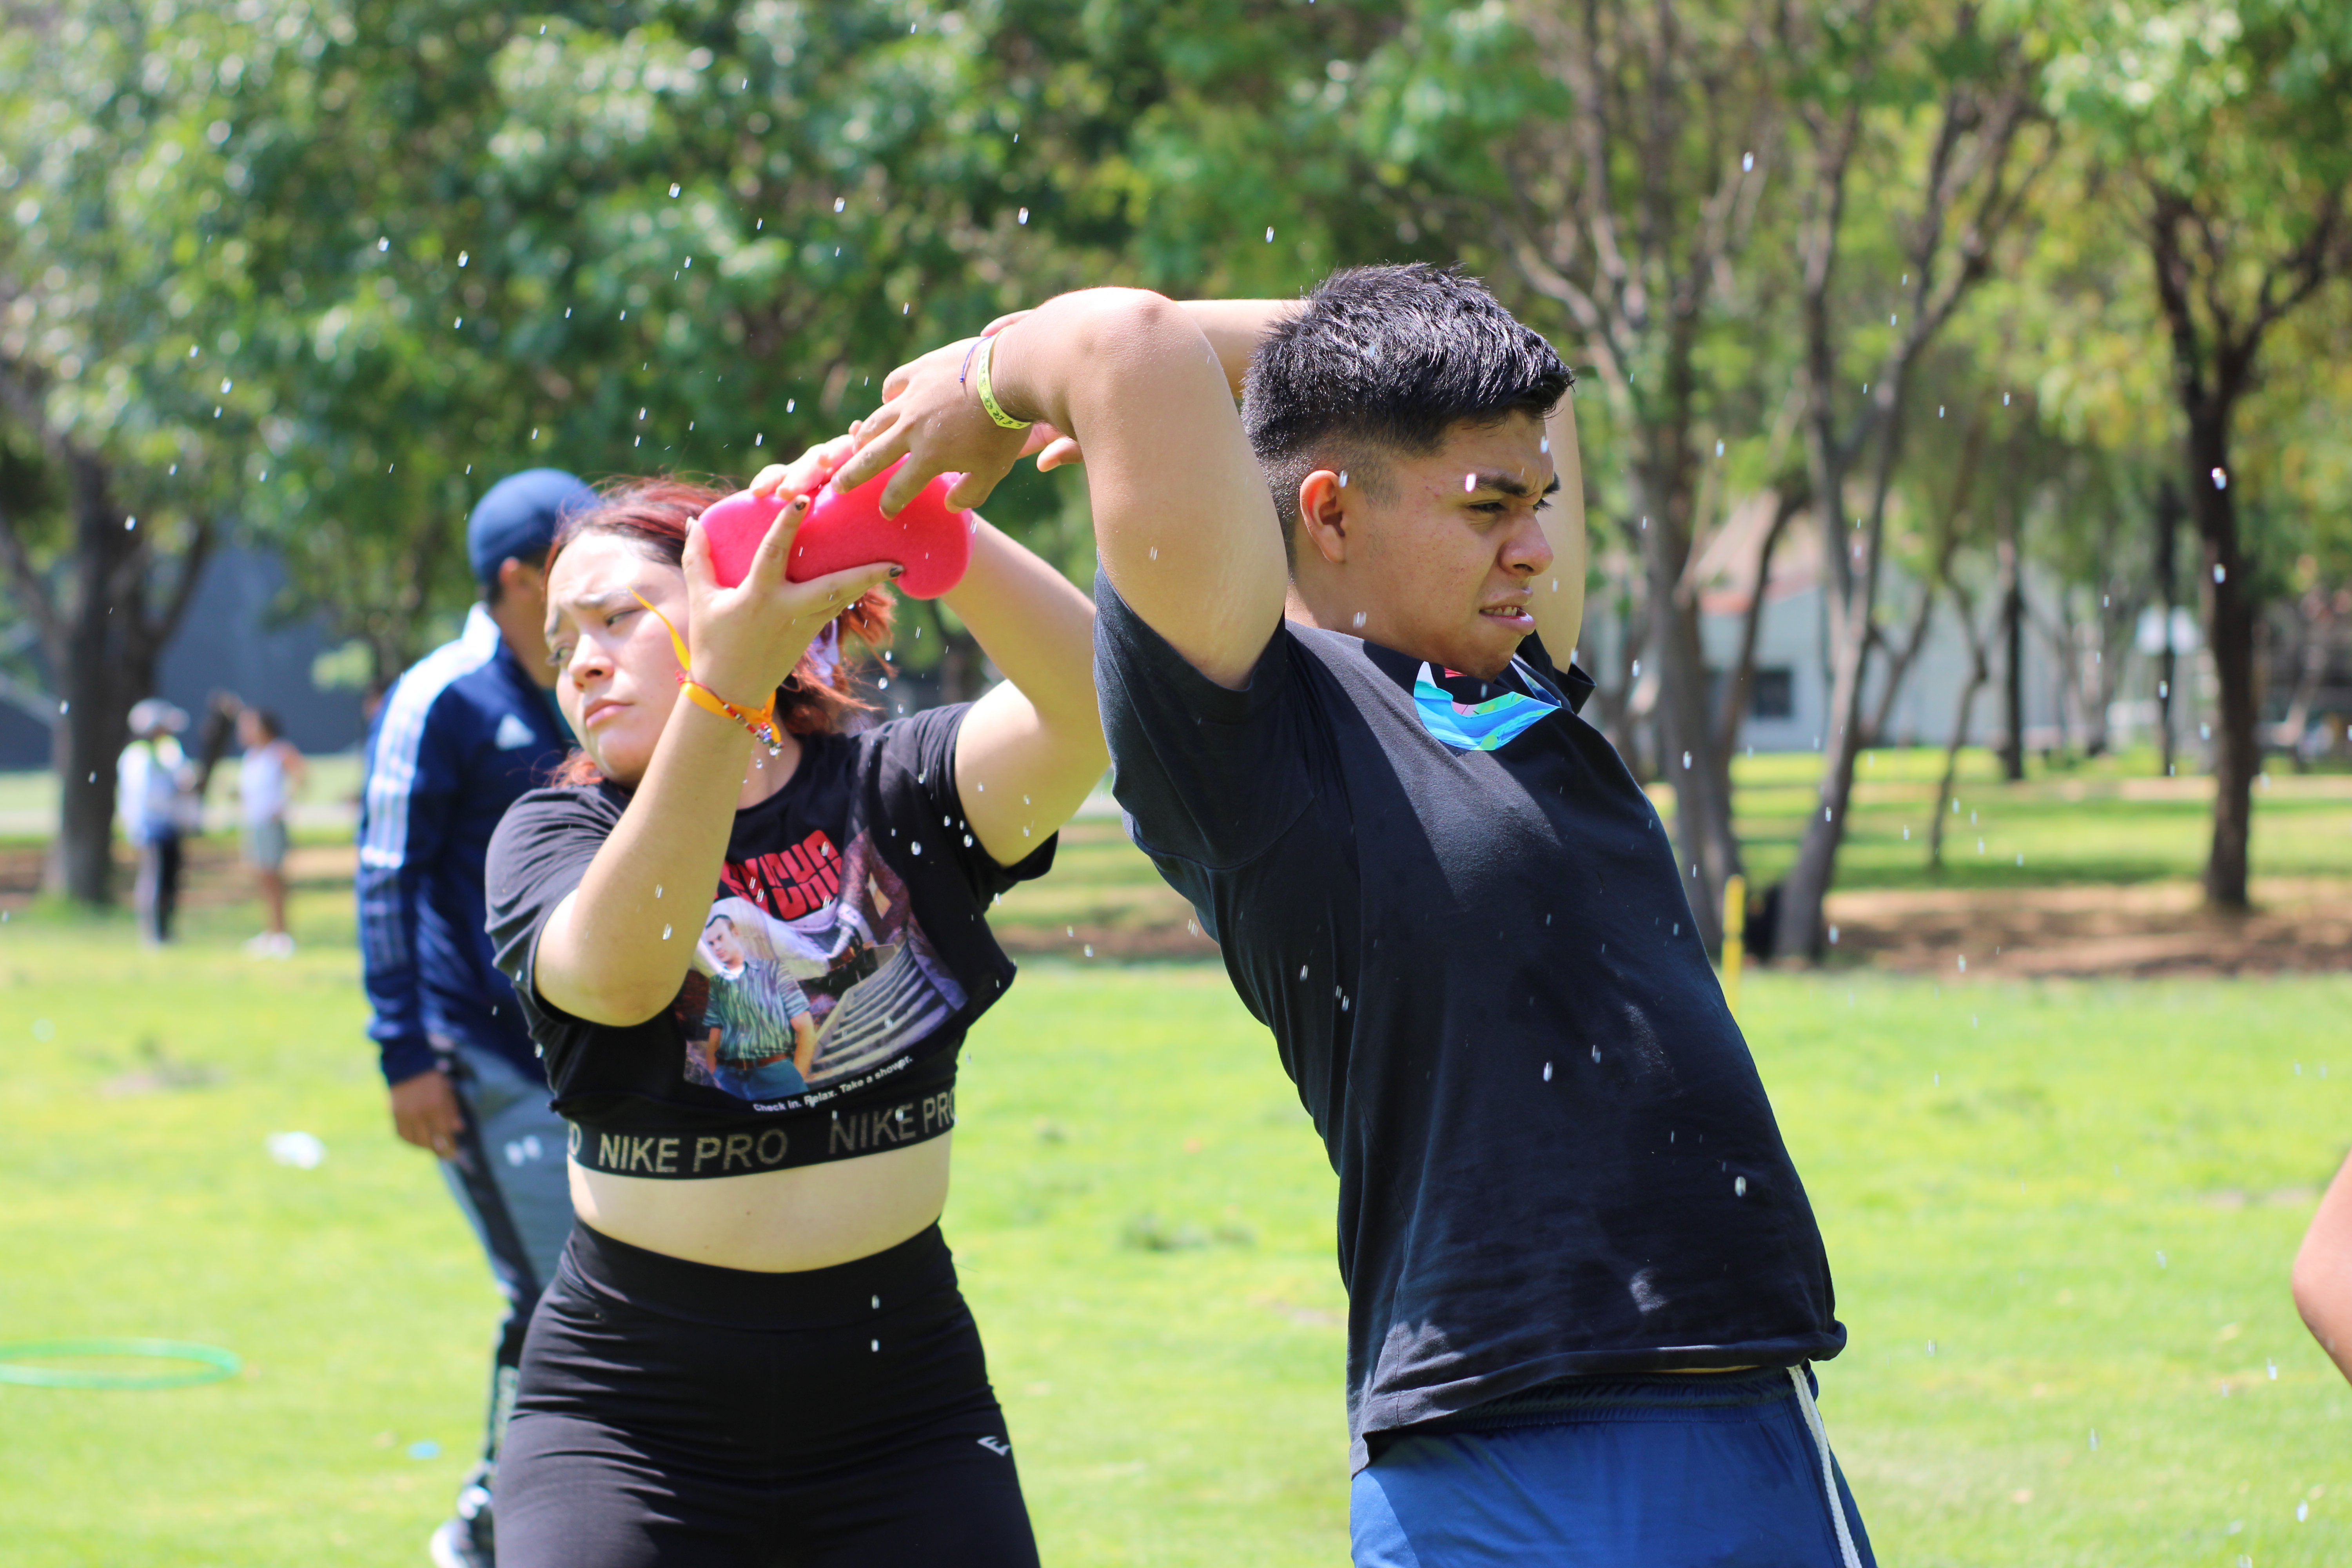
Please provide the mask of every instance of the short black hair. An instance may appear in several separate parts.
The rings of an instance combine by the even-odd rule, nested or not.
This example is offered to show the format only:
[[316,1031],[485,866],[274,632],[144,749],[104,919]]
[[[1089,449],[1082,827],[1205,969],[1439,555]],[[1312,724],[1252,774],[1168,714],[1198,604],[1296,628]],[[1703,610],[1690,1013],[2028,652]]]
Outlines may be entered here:
[[1352,268],[1333,272],[1307,298],[1305,309],[1271,330],[1251,359],[1243,405],[1244,428],[1267,479],[1286,545],[1294,560],[1298,485],[1316,468],[1349,463],[1352,480],[1376,489],[1383,482],[1382,454],[1423,456],[1435,450],[1457,424],[1493,425],[1517,412],[1546,419],[1574,383],[1570,370],[1544,338],[1518,321],[1479,282],[1458,268],[1413,263]]

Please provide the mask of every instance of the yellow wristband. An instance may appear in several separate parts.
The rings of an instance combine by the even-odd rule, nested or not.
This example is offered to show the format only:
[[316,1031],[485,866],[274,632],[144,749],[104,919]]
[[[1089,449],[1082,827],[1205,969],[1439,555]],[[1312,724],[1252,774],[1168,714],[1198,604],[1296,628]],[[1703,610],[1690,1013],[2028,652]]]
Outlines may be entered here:
[[997,339],[992,335],[983,340],[974,370],[973,381],[984,409],[999,427],[1009,429],[1026,429],[1034,422],[1013,418],[1006,413],[994,395],[992,379],[992,353]]

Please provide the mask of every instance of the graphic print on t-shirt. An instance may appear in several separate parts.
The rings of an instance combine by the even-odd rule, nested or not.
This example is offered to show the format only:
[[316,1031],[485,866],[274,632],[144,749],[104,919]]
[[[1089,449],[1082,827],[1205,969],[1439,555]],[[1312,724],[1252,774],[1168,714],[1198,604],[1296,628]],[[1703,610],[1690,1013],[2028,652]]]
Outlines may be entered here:
[[[1427,731],[1454,750],[1496,751],[1535,723],[1559,710],[1560,704],[1529,679],[1530,693],[1502,687],[1496,695],[1465,702],[1437,680],[1428,661],[1422,661],[1413,689],[1416,709]],[[1450,668],[1444,672],[1447,679],[1458,682],[1471,679]],[[1496,683],[1478,681],[1474,683],[1481,693]]]
[[766,1107],[847,1083],[900,1058],[964,1005],[967,997],[914,919],[904,883],[860,833],[843,852],[819,829],[787,849],[723,865],[719,889],[696,941],[688,983],[679,998],[678,1014],[686,1037],[686,1078]]

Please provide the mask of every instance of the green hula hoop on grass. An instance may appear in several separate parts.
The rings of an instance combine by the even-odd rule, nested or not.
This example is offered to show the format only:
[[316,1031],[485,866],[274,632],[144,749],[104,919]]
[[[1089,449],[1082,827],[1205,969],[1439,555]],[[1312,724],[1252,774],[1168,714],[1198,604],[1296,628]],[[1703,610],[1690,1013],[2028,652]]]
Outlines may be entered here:
[[[193,1342],[145,1338],[121,1338],[0,1342],[0,1384],[89,1390],[154,1390],[198,1385],[235,1376],[243,1369],[240,1357],[226,1349]],[[197,1363],[181,1370],[150,1373],[119,1372],[17,1364],[32,1359],[69,1357],[133,1357]]]

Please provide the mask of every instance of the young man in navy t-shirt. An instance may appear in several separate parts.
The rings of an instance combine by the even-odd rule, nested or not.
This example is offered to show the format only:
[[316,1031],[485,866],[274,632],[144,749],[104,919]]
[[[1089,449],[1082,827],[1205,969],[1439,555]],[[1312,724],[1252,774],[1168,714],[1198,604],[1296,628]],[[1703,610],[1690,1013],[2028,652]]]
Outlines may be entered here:
[[1821,1237],[1747,1047],[1721,997],[1658,816],[1605,740],[1576,714],[1592,687],[1568,661],[1580,628],[1585,551],[1569,370],[1474,281],[1419,266],[1339,272],[1303,302],[1189,304],[1111,289],[1070,295],[896,372],[844,486],[911,451],[886,506],[940,470],[966,472],[956,504],[973,504],[1024,449],[1086,457],[1099,548],[1096,676],[1129,832],[1219,942],[1238,994],[1273,1035],[1339,1176],[1339,1261],[1350,1298],[1348,1367],[1355,1561],[1361,1565],[1868,1563],[1869,1547],[1813,1403],[1810,1365],[1843,1347]]

